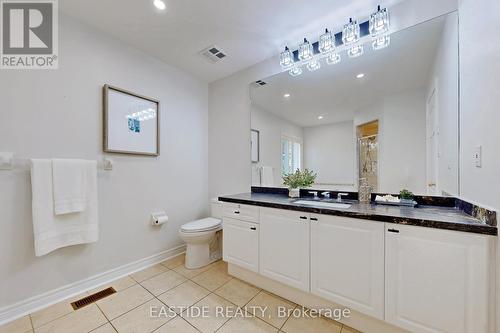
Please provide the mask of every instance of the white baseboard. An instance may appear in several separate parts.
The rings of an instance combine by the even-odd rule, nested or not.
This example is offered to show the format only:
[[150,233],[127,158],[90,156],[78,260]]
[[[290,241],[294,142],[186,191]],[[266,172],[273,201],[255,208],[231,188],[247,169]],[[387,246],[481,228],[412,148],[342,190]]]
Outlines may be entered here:
[[78,295],[88,290],[93,289],[117,279],[135,272],[139,271],[185,252],[186,245],[182,245],[172,249],[164,251],[146,258],[135,261],[96,275],[64,286],[42,294],[35,296],[0,309],[0,325],[1,325],[59,302],[71,297]]

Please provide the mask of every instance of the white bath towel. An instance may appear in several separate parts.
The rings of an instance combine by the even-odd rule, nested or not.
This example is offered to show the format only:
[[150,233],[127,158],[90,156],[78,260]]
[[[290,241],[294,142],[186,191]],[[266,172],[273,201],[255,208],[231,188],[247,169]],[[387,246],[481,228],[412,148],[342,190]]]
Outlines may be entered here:
[[82,212],[60,215],[55,215],[54,208],[52,160],[31,159],[32,204],[35,252],[36,256],[42,256],[56,249],[67,246],[78,244],[94,242],[98,240],[98,218],[97,195],[97,167],[95,161],[88,161],[86,194],[87,198],[87,204],[86,209]]
[[70,213],[81,212],[85,210],[87,205],[87,170],[89,166],[89,161],[74,159],[53,159],[52,162],[53,187],[54,205],[54,211],[56,215],[66,214]]
[[262,166],[261,173],[261,186],[265,186],[263,187],[270,186],[274,186],[274,176],[273,167],[267,166]]

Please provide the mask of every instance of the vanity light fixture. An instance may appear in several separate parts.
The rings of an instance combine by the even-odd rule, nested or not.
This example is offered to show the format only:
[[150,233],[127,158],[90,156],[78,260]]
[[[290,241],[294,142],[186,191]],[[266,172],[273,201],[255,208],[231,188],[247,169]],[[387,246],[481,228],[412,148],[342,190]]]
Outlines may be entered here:
[[313,59],[309,61],[307,65],[307,69],[310,71],[314,71],[319,69],[321,66],[320,61],[317,59]]
[[294,77],[297,76],[301,75],[302,73],[302,68],[299,66],[294,66],[291,70],[290,68],[289,74]]
[[160,0],[154,0],[153,3],[155,7],[159,10],[163,10],[162,11],[166,9],[166,3],[165,5],[164,1]]
[[386,8],[382,9],[381,9],[380,5],[379,5],[376,12],[370,15],[369,26],[370,35],[373,37],[382,34],[386,33],[389,29],[389,14]]
[[355,58],[360,56],[364,53],[364,49],[363,45],[359,44],[358,45],[352,46],[347,52],[348,56],[351,58]]
[[358,24],[357,25],[357,21],[350,18],[350,19],[349,23],[345,24],[343,28],[342,35],[342,39],[343,43],[347,46],[358,42],[360,38],[360,28]]
[[313,58],[313,48],[309,41],[305,38],[304,37],[303,43],[299,45],[298,58],[302,61],[307,61]]
[[341,61],[341,57],[340,57],[339,53],[331,53],[326,59],[326,63],[329,65],[331,65],[339,63]]
[[327,54],[335,50],[335,44],[333,36],[329,30],[325,28],[325,33],[320,36],[319,39],[319,43],[318,48],[321,54]]
[[280,64],[283,69],[288,69],[292,67],[294,63],[294,58],[292,53],[286,45],[284,51],[280,53]]
[[327,64],[332,65],[341,62],[341,56],[337,48],[342,47],[350,58],[355,58],[364,54],[364,45],[365,39],[371,37],[372,41],[372,46],[374,50],[379,50],[389,46],[390,42],[389,29],[389,13],[387,9],[378,6],[376,11],[369,16],[369,20],[363,22],[359,25],[357,20],[350,18],[348,23],[344,25],[342,31],[335,34],[326,29],[324,33],[320,35],[318,41],[314,43],[309,42],[305,37],[297,50],[292,51],[287,47],[280,54],[280,64],[283,70],[287,70],[291,76],[297,76],[302,74],[304,65],[310,71],[318,70],[321,66],[321,59],[325,58]]
[[369,26],[370,35],[372,36],[372,46],[374,50],[379,50],[389,46],[390,42],[390,36],[388,35],[389,27],[389,14],[386,8],[382,9],[378,5],[377,11],[370,15]]
[[389,46],[390,42],[390,36],[388,35],[381,35],[373,38],[372,42],[372,46],[374,50],[379,50]]

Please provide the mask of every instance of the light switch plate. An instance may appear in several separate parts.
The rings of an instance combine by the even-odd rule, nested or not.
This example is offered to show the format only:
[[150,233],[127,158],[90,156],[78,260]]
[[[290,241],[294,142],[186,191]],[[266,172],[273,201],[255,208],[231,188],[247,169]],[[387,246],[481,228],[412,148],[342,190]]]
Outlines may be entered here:
[[481,146],[477,146],[474,153],[474,159],[475,165],[477,168],[481,168],[482,166],[482,146],[480,145]]

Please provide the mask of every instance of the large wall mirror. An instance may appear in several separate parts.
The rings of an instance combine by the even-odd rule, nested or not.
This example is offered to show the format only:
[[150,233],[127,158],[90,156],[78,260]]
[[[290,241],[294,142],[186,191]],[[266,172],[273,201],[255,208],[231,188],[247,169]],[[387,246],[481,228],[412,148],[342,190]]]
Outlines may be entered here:
[[305,67],[302,75],[293,77],[286,71],[249,85],[252,104],[250,129],[259,132],[259,160],[251,163],[252,186],[282,187],[282,176],[297,169],[309,169],[318,173],[314,188],[332,190],[357,191],[360,178],[365,178],[377,193],[398,193],[403,187],[417,194],[438,195],[459,195],[459,142],[458,15],[454,12],[391,34],[390,46],[382,50],[373,51],[370,40],[366,41],[364,55],[351,59],[342,51],[342,62],[329,66],[322,60],[320,70],[308,71]]

